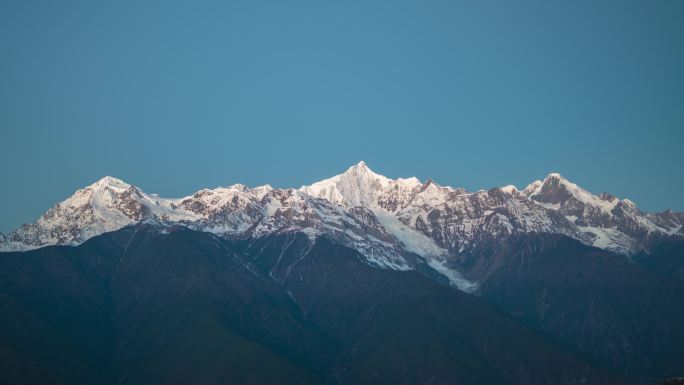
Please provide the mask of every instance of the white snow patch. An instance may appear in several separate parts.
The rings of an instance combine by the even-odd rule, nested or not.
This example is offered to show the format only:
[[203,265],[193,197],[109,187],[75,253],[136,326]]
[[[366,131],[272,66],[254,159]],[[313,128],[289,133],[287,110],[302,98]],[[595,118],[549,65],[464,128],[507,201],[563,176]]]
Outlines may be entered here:
[[633,241],[630,237],[616,229],[610,228],[588,227],[578,226],[578,229],[582,232],[593,236],[592,246],[603,249],[605,249],[622,253],[629,254],[633,253],[634,249]]
[[558,210],[561,208],[561,204],[559,203],[546,203],[538,202],[540,205],[548,209],[555,210],[557,211]]
[[499,188],[499,189],[508,194],[514,194],[514,192],[518,192],[518,190],[516,186],[514,185],[507,185]]
[[442,256],[446,254],[446,251],[437,245],[431,238],[408,226],[403,223],[394,215],[380,208],[373,209],[373,211],[378,221],[388,233],[392,235],[402,243],[406,250],[425,257],[432,256]]
[[446,266],[446,262],[435,259],[428,260],[428,265],[436,271],[441,274],[448,278],[451,284],[457,287],[458,289],[467,293],[470,293],[477,289],[478,284],[470,281],[464,278],[461,273],[457,271]]

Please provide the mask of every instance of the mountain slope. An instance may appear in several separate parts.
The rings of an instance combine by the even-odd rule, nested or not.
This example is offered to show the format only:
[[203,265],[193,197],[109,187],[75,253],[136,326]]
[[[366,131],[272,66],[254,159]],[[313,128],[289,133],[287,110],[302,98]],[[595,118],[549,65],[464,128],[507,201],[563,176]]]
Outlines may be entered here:
[[[481,284],[477,294],[523,322],[531,328],[595,363],[604,367],[654,378],[681,375],[684,367],[684,315],[681,298],[684,291],[674,280],[656,275],[629,260],[624,256],[589,247],[569,238],[543,234],[512,239],[505,244],[483,250],[481,255],[474,257],[473,269],[480,275]],[[659,260],[667,254],[651,256]]]
[[[296,357],[313,335],[292,310],[291,300],[267,276],[240,260],[241,256],[221,247],[222,243],[208,235],[183,230],[167,232],[146,224],[93,238],[77,248],[49,247],[26,253],[0,253],[1,272],[0,285],[1,297],[21,311],[2,312],[1,350],[22,365],[14,365],[10,359],[2,372],[2,383],[42,383],[22,374],[25,370],[50,371],[56,383],[218,383],[224,381],[240,383],[317,383],[320,376],[316,369],[299,364]],[[289,358],[278,352],[283,345],[289,346]]]
[[[589,384],[622,383],[552,345],[478,299],[437,283],[422,274],[374,268],[357,252],[325,237],[311,239],[307,234],[291,233],[229,242],[212,235],[175,226],[167,227],[143,224],[98,236],[77,247],[49,247],[22,253],[0,253],[0,294],[6,311],[0,312],[0,351],[4,356],[0,380],[4,383],[39,383],[37,375],[48,370],[55,383],[227,383],[241,384],[274,383],[405,384],[436,383],[489,384]],[[22,374],[24,370],[36,370],[36,377]]]

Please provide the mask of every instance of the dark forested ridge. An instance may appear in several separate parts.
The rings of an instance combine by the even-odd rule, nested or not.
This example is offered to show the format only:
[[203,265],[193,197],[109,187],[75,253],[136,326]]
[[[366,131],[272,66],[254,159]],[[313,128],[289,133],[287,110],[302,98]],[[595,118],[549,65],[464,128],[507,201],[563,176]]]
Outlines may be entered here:
[[4,384],[188,384],[385,384],[648,384],[676,374],[682,358],[681,317],[674,276],[651,263],[636,263],[562,237],[530,238],[500,249],[502,261],[488,275],[476,295],[468,295],[416,271],[374,269],[358,252],[321,236],[313,240],[301,233],[228,241],[213,235],[182,228],[141,224],[95,237],[76,247],[48,247],[21,253],[0,253],[0,382]]

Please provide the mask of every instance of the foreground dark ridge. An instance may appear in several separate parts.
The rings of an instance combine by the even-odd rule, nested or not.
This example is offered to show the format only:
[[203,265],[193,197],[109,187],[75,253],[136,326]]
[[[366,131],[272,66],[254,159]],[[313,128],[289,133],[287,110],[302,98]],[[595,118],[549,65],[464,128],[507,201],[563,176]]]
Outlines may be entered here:
[[93,238],[78,247],[48,247],[24,253],[0,253],[0,344],[2,383],[156,383],[289,383],[356,384],[360,383],[559,384],[604,384],[655,383],[657,379],[677,375],[683,366],[684,348],[680,299],[682,277],[662,266],[682,266],[682,244],[662,243],[644,264],[592,248],[566,237],[550,236],[518,238],[498,249],[476,269],[489,268],[475,298],[448,287],[446,279],[426,267],[407,272],[374,268],[363,255],[326,237],[311,238],[305,233],[291,233],[232,241],[186,228],[142,224]]
[[305,235],[277,236],[230,244],[211,235],[177,227],[165,230],[145,225],[99,236],[76,248],[50,247],[27,253],[2,254],[2,325],[2,383],[120,383],[261,383],[455,383],[480,384],[557,383],[612,383],[609,376],[557,348],[479,300],[433,282],[420,274],[376,269],[362,263],[364,259],[354,251],[321,238],[312,244]]

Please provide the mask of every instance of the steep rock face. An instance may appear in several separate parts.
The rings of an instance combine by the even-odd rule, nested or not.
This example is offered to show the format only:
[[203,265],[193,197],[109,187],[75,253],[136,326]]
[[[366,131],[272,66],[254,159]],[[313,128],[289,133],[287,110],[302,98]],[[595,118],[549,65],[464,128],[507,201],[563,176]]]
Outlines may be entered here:
[[671,210],[666,210],[659,213],[646,213],[646,217],[656,225],[661,228],[667,229],[670,234],[684,235],[684,213],[680,212],[675,212]]
[[[509,193],[497,188],[473,193],[456,192],[441,188],[441,199],[427,198],[432,190],[437,190],[433,182],[430,187],[420,192],[409,206],[397,214],[403,222],[413,226],[432,237],[443,247],[457,255],[465,250],[476,248],[494,238],[502,238],[521,233],[555,233],[562,234],[585,241],[585,237],[563,217],[538,205],[515,192]],[[435,205],[435,201],[441,202]]]

